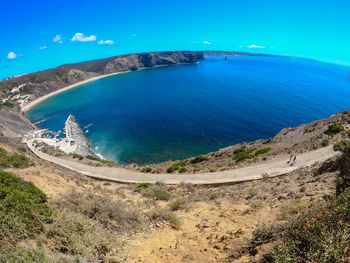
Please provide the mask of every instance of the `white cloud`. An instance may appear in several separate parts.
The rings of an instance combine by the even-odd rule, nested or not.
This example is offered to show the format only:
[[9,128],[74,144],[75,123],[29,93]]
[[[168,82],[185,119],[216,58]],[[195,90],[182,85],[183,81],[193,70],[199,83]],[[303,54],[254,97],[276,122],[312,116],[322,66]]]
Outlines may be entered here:
[[110,45],[114,44],[114,41],[110,40],[100,40],[99,39],[98,44],[103,45]]
[[260,49],[265,48],[265,46],[257,45],[255,44],[251,44],[247,46],[247,48],[254,49]]
[[96,41],[96,36],[94,35],[86,36],[82,33],[76,33],[71,39],[71,41],[76,42],[74,41],[83,42],[89,42]]
[[206,40],[202,42],[204,45],[212,45],[212,42],[211,42],[207,40]]
[[55,35],[55,36],[52,41],[54,43],[58,43],[59,44],[63,43],[63,40],[61,35]]
[[11,52],[8,53],[7,58],[7,59],[12,60],[17,58],[17,57],[16,53],[11,51]]
[[41,46],[37,49],[41,50],[44,50],[48,48],[48,46],[44,45],[45,46]]

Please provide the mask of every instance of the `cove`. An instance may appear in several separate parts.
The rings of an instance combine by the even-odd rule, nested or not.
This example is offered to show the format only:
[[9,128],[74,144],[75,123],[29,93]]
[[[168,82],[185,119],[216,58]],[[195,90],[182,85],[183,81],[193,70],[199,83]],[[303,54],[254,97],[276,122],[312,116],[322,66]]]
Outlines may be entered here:
[[59,94],[44,101],[26,113],[32,122],[42,121],[37,126],[57,131],[61,130],[68,115],[73,113],[81,127],[88,127],[86,135],[92,145],[96,149],[106,158],[122,163],[137,163],[141,164],[185,158],[212,151],[240,142],[272,137],[283,128],[290,127],[322,118],[350,108],[350,83],[348,77],[349,71],[348,67],[309,60],[286,57],[264,56],[230,56],[226,62],[223,57],[209,57],[197,64],[162,67],[137,71],[105,78]]

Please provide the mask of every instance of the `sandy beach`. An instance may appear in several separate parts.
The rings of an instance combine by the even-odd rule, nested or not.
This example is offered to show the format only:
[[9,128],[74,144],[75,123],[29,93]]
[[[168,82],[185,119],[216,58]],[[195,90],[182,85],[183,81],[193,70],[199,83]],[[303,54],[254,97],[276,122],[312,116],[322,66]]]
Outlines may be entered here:
[[47,99],[51,97],[71,89],[76,88],[80,86],[88,83],[94,81],[98,80],[103,78],[112,76],[127,73],[131,71],[122,71],[124,72],[119,72],[108,74],[103,75],[95,77],[76,83],[63,88],[55,91],[36,99],[33,101],[32,101],[26,105],[21,109],[22,112],[26,112],[35,106],[41,103]]

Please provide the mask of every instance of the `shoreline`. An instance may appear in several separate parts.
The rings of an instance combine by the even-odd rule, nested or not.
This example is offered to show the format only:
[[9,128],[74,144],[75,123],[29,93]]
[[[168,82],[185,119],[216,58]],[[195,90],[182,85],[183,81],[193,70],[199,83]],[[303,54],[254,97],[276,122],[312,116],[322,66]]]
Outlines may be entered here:
[[25,113],[34,107],[43,102],[49,98],[64,92],[78,87],[85,84],[104,78],[113,76],[117,75],[131,72],[130,70],[128,71],[118,72],[102,75],[87,79],[57,90],[49,93],[30,102],[22,108],[21,107],[21,112]]
[[152,69],[162,67],[174,66],[181,65],[185,65],[198,64],[201,62],[197,61],[199,62],[191,63],[182,63],[166,65],[157,65],[150,67],[145,67],[139,68],[135,70],[131,70],[118,72],[101,75],[84,80],[70,85],[65,87],[49,93],[30,102],[26,105],[19,110],[23,113],[25,113],[34,107],[48,99],[61,93],[78,87],[85,84],[104,78],[122,74],[130,73],[130,72],[148,69]]

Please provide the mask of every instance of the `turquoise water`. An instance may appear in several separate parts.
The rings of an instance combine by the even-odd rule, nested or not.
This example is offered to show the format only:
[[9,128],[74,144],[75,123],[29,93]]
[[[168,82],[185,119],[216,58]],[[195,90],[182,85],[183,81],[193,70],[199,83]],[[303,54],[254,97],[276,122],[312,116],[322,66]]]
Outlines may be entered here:
[[55,130],[61,130],[68,115],[73,113],[82,127],[91,124],[86,135],[92,144],[104,157],[123,163],[146,163],[185,158],[214,150],[240,142],[272,137],[282,128],[294,126],[329,116],[334,113],[350,108],[350,83],[348,78],[349,68],[336,65],[307,60],[282,57],[231,57],[227,62],[221,57],[210,57],[198,64],[164,67],[138,71],[102,79],[60,94],[45,101],[27,113],[32,122],[44,120],[38,126]]

